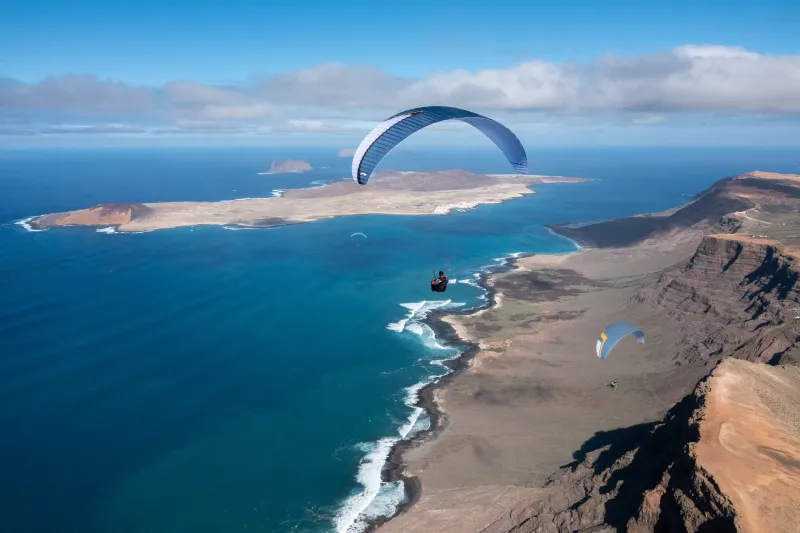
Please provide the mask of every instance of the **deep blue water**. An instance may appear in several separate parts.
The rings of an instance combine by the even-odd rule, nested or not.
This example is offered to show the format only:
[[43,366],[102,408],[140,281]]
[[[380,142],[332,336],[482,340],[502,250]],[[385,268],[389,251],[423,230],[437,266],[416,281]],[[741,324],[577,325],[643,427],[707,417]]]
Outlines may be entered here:
[[[361,216],[272,229],[232,231],[217,227],[198,227],[129,235],[74,228],[31,233],[13,222],[38,214],[86,207],[103,202],[215,200],[269,195],[273,189],[307,186],[314,181],[348,176],[350,160],[336,158],[333,150],[182,149],[0,151],[0,510],[4,531],[81,533],[279,531],[326,531],[349,516],[343,509],[359,509],[358,465],[382,438],[393,437],[414,412],[407,404],[408,388],[442,370],[431,362],[456,353],[438,348],[427,332],[412,320],[401,333],[386,327],[403,319],[410,310],[399,305],[434,301],[427,286],[432,269],[448,264],[453,278],[467,279],[482,266],[513,252],[557,253],[573,249],[571,243],[550,234],[542,225],[554,221],[596,220],[674,207],[720,178],[755,169],[797,172],[800,150],[647,149],[537,149],[529,152],[533,173],[599,178],[591,183],[539,185],[535,195],[450,216],[405,217]],[[508,172],[504,161],[492,151],[467,152],[441,148],[389,155],[383,168],[427,170],[459,168],[480,172]],[[277,157],[306,159],[318,169],[306,175],[256,176]],[[468,284],[454,284],[438,299],[476,305],[481,292]],[[387,506],[397,491],[385,486],[371,508]],[[362,482],[377,473],[362,465]],[[352,232],[365,232],[367,241],[349,237]]]

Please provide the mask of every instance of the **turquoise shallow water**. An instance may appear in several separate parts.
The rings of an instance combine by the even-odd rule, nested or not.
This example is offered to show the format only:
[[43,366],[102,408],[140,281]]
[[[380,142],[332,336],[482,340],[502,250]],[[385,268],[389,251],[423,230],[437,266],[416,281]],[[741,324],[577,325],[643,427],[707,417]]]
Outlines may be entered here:
[[[412,217],[362,216],[266,230],[228,230],[217,227],[198,227],[131,235],[72,228],[31,233],[13,222],[32,215],[119,201],[213,200],[270,195],[271,191],[347,176],[350,161],[334,157],[332,151],[298,149],[280,154],[254,150],[136,150],[0,152],[0,448],[0,507],[7,532],[148,532],[325,531],[346,526],[363,507],[372,512],[388,509],[399,495],[395,487],[384,487],[375,494],[382,450],[403,432],[425,427],[426,418],[409,407],[409,389],[443,370],[433,362],[458,352],[440,347],[419,322],[420,312],[403,324],[411,310],[423,311],[447,302],[478,305],[480,290],[458,282],[433,299],[427,285],[432,269],[448,264],[453,278],[468,280],[479,268],[513,252],[557,253],[573,249],[571,243],[550,234],[542,225],[555,221],[594,220],[664,209],[686,201],[680,194],[699,192],[717,179],[756,168],[796,172],[800,159],[797,150],[558,150],[531,152],[532,169],[537,173],[597,177],[592,183],[544,185],[527,198],[446,216]],[[385,166],[402,169],[464,169],[485,172],[508,171],[494,152],[443,150],[390,155]],[[318,170],[302,175],[256,176],[275,157],[308,159]],[[352,232],[364,232],[369,239],[349,238]]]

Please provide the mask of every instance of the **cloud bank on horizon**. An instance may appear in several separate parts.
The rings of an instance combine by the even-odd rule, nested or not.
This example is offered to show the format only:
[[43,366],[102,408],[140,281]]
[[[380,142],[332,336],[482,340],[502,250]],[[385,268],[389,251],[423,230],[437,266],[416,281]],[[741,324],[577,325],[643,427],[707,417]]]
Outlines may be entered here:
[[238,134],[267,135],[308,134],[358,138],[375,123],[402,109],[425,105],[448,105],[470,109],[521,127],[539,124],[584,125],[606,120],[638,127],[654,127],[687,117],[729,119],[800,120],[800,55],[766,55],[738,47],[711,45],[684,45],[665,52],[633,56],[603,54],[588,62],[552,62],[533,60],[502,68],[476,71],[458,70],[431,73],[421,78],[401,77],[374,67],[327,63],[302,70],[253,78],[238,84],[216,85],[179,80],[156,86],[142,86],[80,73],[50,77],[32,83],[9,78],[0,79],[0,135],[38,136],[57,135],[143,135]]

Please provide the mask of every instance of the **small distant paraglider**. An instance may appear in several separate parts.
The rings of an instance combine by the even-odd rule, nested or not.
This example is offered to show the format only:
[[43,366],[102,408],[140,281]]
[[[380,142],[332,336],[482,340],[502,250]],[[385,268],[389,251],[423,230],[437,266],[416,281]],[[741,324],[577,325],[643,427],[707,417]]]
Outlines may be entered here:
[[351,234],[351,240],[355,240],[357,244],[355,245],[360,247],[360,243],[363,239],[364,241],[368,240],[366,235],[365,234],[360,232],[356,232],[356,233]]
[[599,358],[605,360],[614,347],[626,336],[633,334],[638,342],[645,343],[645,334],[635,326],[624,322],[615,322],[606,327],[598,339],[596,345],[596,353]]
[[519,174],[528,174],[528,164],[526,152],[516,135],[504,125],[492,119],[467,110],[442,106],[429,106],[406,110],[390,117],[374,128],[364,139],[356,150],[352,164],[352,177],[359,184],[366,185],[377,165],[392,149],[412,134],[430,125],[447,120],[458,120],[468,123],[483,133],[500,148],[510,163]]

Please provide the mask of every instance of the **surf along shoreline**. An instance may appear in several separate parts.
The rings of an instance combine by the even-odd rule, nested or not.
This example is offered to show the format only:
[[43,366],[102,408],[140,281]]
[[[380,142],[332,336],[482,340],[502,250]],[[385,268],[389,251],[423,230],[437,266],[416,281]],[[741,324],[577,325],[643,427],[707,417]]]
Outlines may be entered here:
[[[419,388],[416,402],[410,406],[420,408],[428,415],[430,423],[428,428],[417,432],[409,438],[397,441],[391,448],[381,472],[381,483],[402,482],[404,489],[404,498],[395,508],[391,515],[378,517],[365,520],[365,533],[371,533],[394,517],[407,511],[417,503],[422,493],[421,481],[416,477],[405,474],[406,464],[403,459],[405,452],[437,437],[445,427],[447,422],[447,413],[440,408],[436,399],[437,392],[448,385],[468,368],[472,360],[480,350],[479,344],[461,338],[453,326],[443,319],[449,316],[465,316],[493,308],[497,305],[498,290],[489,283],[491,276],[517,269],[517,260],[538,254],[524,252],[512,254],[499,259],[500,264],[482,267],[476,274],[471,284],[484,291],[485,303],[465,309],[441,308],[431,311],[419,321],[428,326],[433,332],[436,340],[447,347],[462,350],[458,356],[441,362],[449,372]],[[573,241],[553,231],[559,237],[569,240],[578,247],[577,251],[584,249]]]

